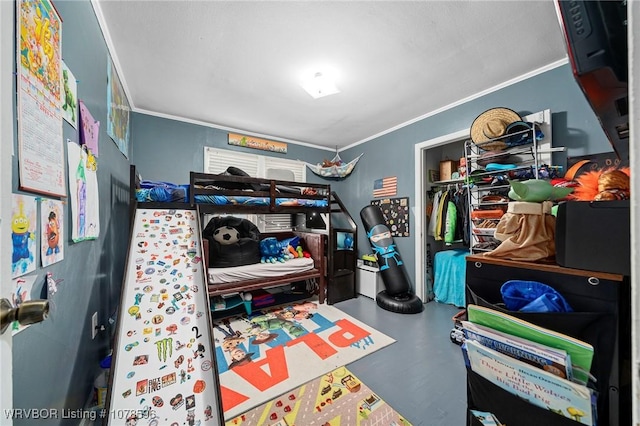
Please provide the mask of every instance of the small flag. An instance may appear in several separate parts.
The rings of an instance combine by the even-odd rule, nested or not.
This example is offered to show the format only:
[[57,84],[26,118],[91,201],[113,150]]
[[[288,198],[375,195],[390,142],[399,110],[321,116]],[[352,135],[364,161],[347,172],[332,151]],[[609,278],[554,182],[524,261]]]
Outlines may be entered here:
[[382,179],[375,180],[374,182],[373,197],[385,197],[392,196],[396,195],[397,187],[397,177],[386,177]]

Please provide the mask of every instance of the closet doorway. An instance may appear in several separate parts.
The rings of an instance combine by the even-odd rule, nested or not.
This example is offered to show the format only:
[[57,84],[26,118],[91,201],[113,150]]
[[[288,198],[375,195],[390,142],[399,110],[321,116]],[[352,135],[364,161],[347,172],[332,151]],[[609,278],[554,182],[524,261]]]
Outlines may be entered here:
[[[427,273],[427,244],[431,244],[431,261],[436,252],[447,249],[465,247],[460,244],[449,247],[427,235],[427,229],[426,210],[428,202],[427,192],[434,185],[429,175],[429,170],[439,170],[439,163],[443,160],[451,160],[458,161],[465,153],[464,142],[469,138],[470,128],[468,128],[416,144],[414,153],[415,171],[415,176],[419,178],[415,187],[415,196],[417,209],[415,246],[416,260],[415,264],[416,294],[424,301],[432,301],[433,270],[430,277]],[[548,109],[521,117],[528,122],[536,122],[545,136],[538,144],[537,153],[539,164],[554,164],[552,152],[565,151],[563,147],[552,147],[552,117],[551,110]],[[567,158],[562,157],[561,163],[565,162]]]
[[[439,170],[439,162],[447,158],[456,161],[464,155],[463,141],[468,138],[470,129],[465,129],[415,144],[414,154],[415,168],[414,175],[418,178],[415,188],[415,197],[417,210],[415,229],[416,233],[415,244],[416,262],[415,260],[416,294],[424,301],[429,301],[433,299],[433,269],[428,275],[427,266],[427,245],[429,241],[434,239],[427,236],[427,227],[426,210],[428,202],[427,192],[431,187],[429,170]],[[431,245],[431,260],[436,250],[441,248]]]

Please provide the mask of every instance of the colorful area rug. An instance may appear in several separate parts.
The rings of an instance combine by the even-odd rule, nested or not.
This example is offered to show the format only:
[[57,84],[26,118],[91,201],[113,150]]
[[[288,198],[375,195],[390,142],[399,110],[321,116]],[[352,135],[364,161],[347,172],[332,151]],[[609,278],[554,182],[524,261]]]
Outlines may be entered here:
[[365,356],[396,341],[330,305],[309,301],[295,304],[254,312],[250,316],[244,315],[214,321],[214,334],[216,355],[225,420],[228,420],[311,380]]
[[383,425],[412,425],[381,399],[345,367],[341,367],[333,371],[305,384],[226,422],[226,426],[258,426],[271,425],[275,426],[310,425],[348,426]]

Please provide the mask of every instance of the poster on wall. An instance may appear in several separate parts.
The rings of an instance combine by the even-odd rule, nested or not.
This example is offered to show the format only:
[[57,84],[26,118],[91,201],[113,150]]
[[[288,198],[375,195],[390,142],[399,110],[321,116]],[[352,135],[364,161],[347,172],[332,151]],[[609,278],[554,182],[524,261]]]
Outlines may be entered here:
[[73,242],[79,242],[98,238],[100,232],[99,211],[99,199],[97,179],[97,163],[95,157],[89,157],[86,145],[81,146],[72,140],[67,142],[69,177],[69,186],[72,230],[71,235]]
[[80,145],[84,145],[87,147],[88,153],[95,156],[99,156],[98,145],[100,122],[94,119],[91,113],[82,100],[81,99],[79,109],[81,126],[79,134],[80,136]]
[[40,209],[40,224],[41,258],[42,266],[45,267],[58,262],[64,259],[64,226],[65,220],[64,215],[63,204],[60,200],[46,199],[42,199]]
[[56,196],[65,196],[64,150],[62,130],[61,97],[61,48],[62,22],[51,2],[44,0],[18,0],[17,5],[17,87],[18,147],[19,183],[22,190]]
[[18,194],[12,194],[11,236],[12,240],[12,278],[19,277],[35,270],[36,247],[37,207],[37,201],[36,197]]
[[274,141],[248,136],[230,133],[228,135],[228,144],[231,145],[254,149],[280,153],[287,153],[288,143]]
[[64,119],[76,129],[78,125],[78,113],[79,115],[77,97],[77,82],[74,76],[63,60],[62,63],[62,74],[61,72],[62,79],[61,84],[63,89],[62,104],[62,114]]
[[393,237],[410,237],[410,226],[409,197],[403,197],[401,198],[390,198],[375,200],[371,200],[371,205],[376,205],[381,209],[385,222]]
[[107,124],[107,133],[114,141],[124,156],[128,159],[130,130],[129,115],[130,107],[125,93],[115,68],[109,56],[107,67],[107,79],[108,83],[107,94],[107,109],[108,113]]
[[[24,302],[32,299],[31,294],[33,286],[37,279],[37,275],[30,275],[18,278],[12,280],[13,286],[12,298],[11,302],[14,307],[19,307]],[[22,325],[17,321],[15,321],[11,324],[12,336],[26,329],[30,325]]]

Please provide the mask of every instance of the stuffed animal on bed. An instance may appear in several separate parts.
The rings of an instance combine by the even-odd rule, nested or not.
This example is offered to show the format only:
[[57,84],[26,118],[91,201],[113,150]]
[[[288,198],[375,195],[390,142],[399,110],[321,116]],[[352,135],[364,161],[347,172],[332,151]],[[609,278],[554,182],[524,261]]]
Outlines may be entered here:
[[285,262],[285,256],[283,251],[278,241],[275,237],[267,237],[260,241],[260,245],[261,263],[268,263]]

